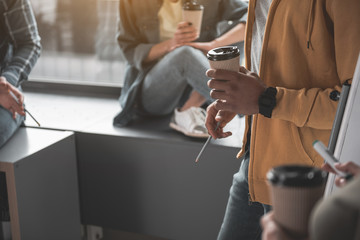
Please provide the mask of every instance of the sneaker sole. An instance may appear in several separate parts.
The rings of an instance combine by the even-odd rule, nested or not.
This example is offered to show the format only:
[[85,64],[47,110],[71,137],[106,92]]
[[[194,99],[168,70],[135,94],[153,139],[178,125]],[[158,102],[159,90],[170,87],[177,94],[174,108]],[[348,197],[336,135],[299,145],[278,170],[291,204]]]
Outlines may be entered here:
[[169,125],[171,128],[177,131],[182,133],[187,136],[191,137],[200,138],[208,138],[209,136],[210,135],[206,133],[201,134],[203,133],[192,133],[187,131],[175,124],[171,122]]

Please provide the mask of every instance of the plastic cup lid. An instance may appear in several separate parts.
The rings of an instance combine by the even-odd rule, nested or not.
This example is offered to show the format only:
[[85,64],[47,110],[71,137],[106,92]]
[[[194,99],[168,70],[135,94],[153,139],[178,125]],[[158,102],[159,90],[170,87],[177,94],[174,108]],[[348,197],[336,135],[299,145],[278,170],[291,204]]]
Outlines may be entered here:
[[226,47],[221,47],[210,50],[207,54],[208,61],[209,60],[214,61],[219,61],[228,60],[236,57],[240,55],[240,53],[239,49],[235,46],[224,46]]
[[185,2],[184,6],[183,4],[183,9],[186,10],[202,10],[204,9],[203,5],[199,4],[195,1],[187,1],[189,2]]
[[267,180],[273,185],[277,186],[296,187],[315,187],[320,186],[326,182],[327,173],[318,168],[308,166],[298,165],[284,165],[282,166],[276,167],[270,170],[267,174]]

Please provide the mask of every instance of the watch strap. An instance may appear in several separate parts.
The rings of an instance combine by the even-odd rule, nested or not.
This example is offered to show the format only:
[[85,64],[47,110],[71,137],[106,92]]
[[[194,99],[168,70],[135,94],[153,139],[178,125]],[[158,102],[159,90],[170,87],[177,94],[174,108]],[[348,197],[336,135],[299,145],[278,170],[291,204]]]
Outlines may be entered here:
[[266,117],[271,118],[273,109],[276,105],[276,99],[277,89],[273,87],[269,87],[260,95],[258,103],[259,103],[259,113]]

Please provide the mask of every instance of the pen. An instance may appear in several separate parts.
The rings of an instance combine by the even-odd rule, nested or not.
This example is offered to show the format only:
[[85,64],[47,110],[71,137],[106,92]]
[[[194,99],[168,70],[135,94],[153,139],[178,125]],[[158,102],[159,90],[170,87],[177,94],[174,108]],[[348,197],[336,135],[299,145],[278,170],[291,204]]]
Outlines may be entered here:
[[[24,110],[27,114],[28,113],[29,116],[36,122],[39,127],[40,127],[40,124],[33,116],[25,107]],[[17,98],[14,94],[13,92],[9,91],[10,95],[14,98],[17,103],[19,103]]]
[[334,165],[334,164],[339,162],[329,151],[321,141],[317,140],[313,142],[313,146],[316,151],[324,158],[325,162],[329,164],[331,167],[336,173],[338,175],[341,177],[346,178],[344,179],[348,180],[352,179],[353,175],[339,171]]
[[[205,149],[208,145],[209,144],[211,139],[212,139],[212,136],[210,135],[207,140],[203,146],[196,159],[195,162],[198,162],[201,156]],[[215,132],[217,130],[220,124],[220,121],[219,121],[216,126],[215,128]]]
[[40,127],[40,124],[32,115],[25,107],[24,110],[24,111],[29,114],[30,117],[36,122],[39,127]]

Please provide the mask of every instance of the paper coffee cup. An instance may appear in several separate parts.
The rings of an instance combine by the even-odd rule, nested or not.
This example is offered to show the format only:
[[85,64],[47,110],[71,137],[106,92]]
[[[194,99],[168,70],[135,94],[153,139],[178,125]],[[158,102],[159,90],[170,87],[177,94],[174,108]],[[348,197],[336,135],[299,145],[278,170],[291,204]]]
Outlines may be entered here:
[[187,22],[191,22],[196,30],[197,30],[197,35],[200,36],[202,21],[204,7],[196,2],[197,1],[193,1],[189,2],[186,2],[183,6],[183,21]]
[[323,195],[327,173],[317,168],[307,166],[295,165],[283,165],[270,170],[267,175],[268,182],[270,186],[270,190],[275,221],[287,232],[294,237],[305,237],[308,233],[308,225],[310,214],[315,204]]
[[210,50],[207,54],[207,57],[209,61],[211,69],[221,69],[233,71],[237,72],[239,71],[240,59],[240,53],[239,49],[235,46],[223,46],[225,47],[221,47]]

